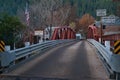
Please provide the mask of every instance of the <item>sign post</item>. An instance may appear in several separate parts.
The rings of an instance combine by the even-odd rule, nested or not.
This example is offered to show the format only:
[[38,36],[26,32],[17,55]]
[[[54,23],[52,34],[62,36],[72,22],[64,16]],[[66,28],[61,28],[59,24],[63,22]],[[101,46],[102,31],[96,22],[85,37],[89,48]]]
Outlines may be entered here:
[[[96,11],[96,15],[101,17],[106,16],[106,9],[97,9]],[[101,23],[101,45],[103,42],[102,35],[103,33],[102,28],[103,28],[102,24],[102,20]]]

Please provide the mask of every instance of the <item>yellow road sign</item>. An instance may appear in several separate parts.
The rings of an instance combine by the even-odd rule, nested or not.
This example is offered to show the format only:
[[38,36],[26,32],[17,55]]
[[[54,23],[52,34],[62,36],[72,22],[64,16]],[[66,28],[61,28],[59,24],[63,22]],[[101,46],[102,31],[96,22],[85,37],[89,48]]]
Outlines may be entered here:
[[114,53],[116,54],[120,54],[120,40],[118,40],[114,42]]
[[4,42],[0,40],[0,52],[6,51],[5,50],[5,43]]

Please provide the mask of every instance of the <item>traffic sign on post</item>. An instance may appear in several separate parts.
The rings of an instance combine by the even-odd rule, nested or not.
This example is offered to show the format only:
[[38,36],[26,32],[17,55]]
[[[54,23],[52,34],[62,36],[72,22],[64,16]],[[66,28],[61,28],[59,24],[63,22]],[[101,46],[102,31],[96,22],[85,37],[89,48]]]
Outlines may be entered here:
[[96,10],[97,16],[106,16],[106,9],[98,9]]
[[[101,17],[106,16],[106,9],[97,9],[96,11],[96,15]],[[103,30],[102,21],[101,24],[101,42],[103,45],[102,41],[103,43],[102,36],[102,32],[103,34],[102,28]]]

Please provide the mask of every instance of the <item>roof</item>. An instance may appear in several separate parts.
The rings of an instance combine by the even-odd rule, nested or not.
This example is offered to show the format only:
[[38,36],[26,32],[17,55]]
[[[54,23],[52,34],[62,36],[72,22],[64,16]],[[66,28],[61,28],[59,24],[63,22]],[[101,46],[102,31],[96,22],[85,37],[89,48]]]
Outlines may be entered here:
[[103,30],[104,34],[105,35],[118,34],[120,34],[120,26],[107,26],[106,29]]
[[109,35],[116,34],[120,34],[120,30],[119,32],[105,32],[104,35]]

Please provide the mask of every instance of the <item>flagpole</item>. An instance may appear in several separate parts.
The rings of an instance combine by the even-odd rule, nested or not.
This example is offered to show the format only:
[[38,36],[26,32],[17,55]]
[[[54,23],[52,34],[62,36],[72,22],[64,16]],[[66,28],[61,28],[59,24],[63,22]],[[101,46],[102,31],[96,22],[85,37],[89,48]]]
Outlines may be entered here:
[[26,2],[25,14],[26,18],[27,30],[26,28],[28,38],[27,41],[30,42],[30,33],[29,20],[30,19],[29,15],[30,17],[28,7],[28,3]]

